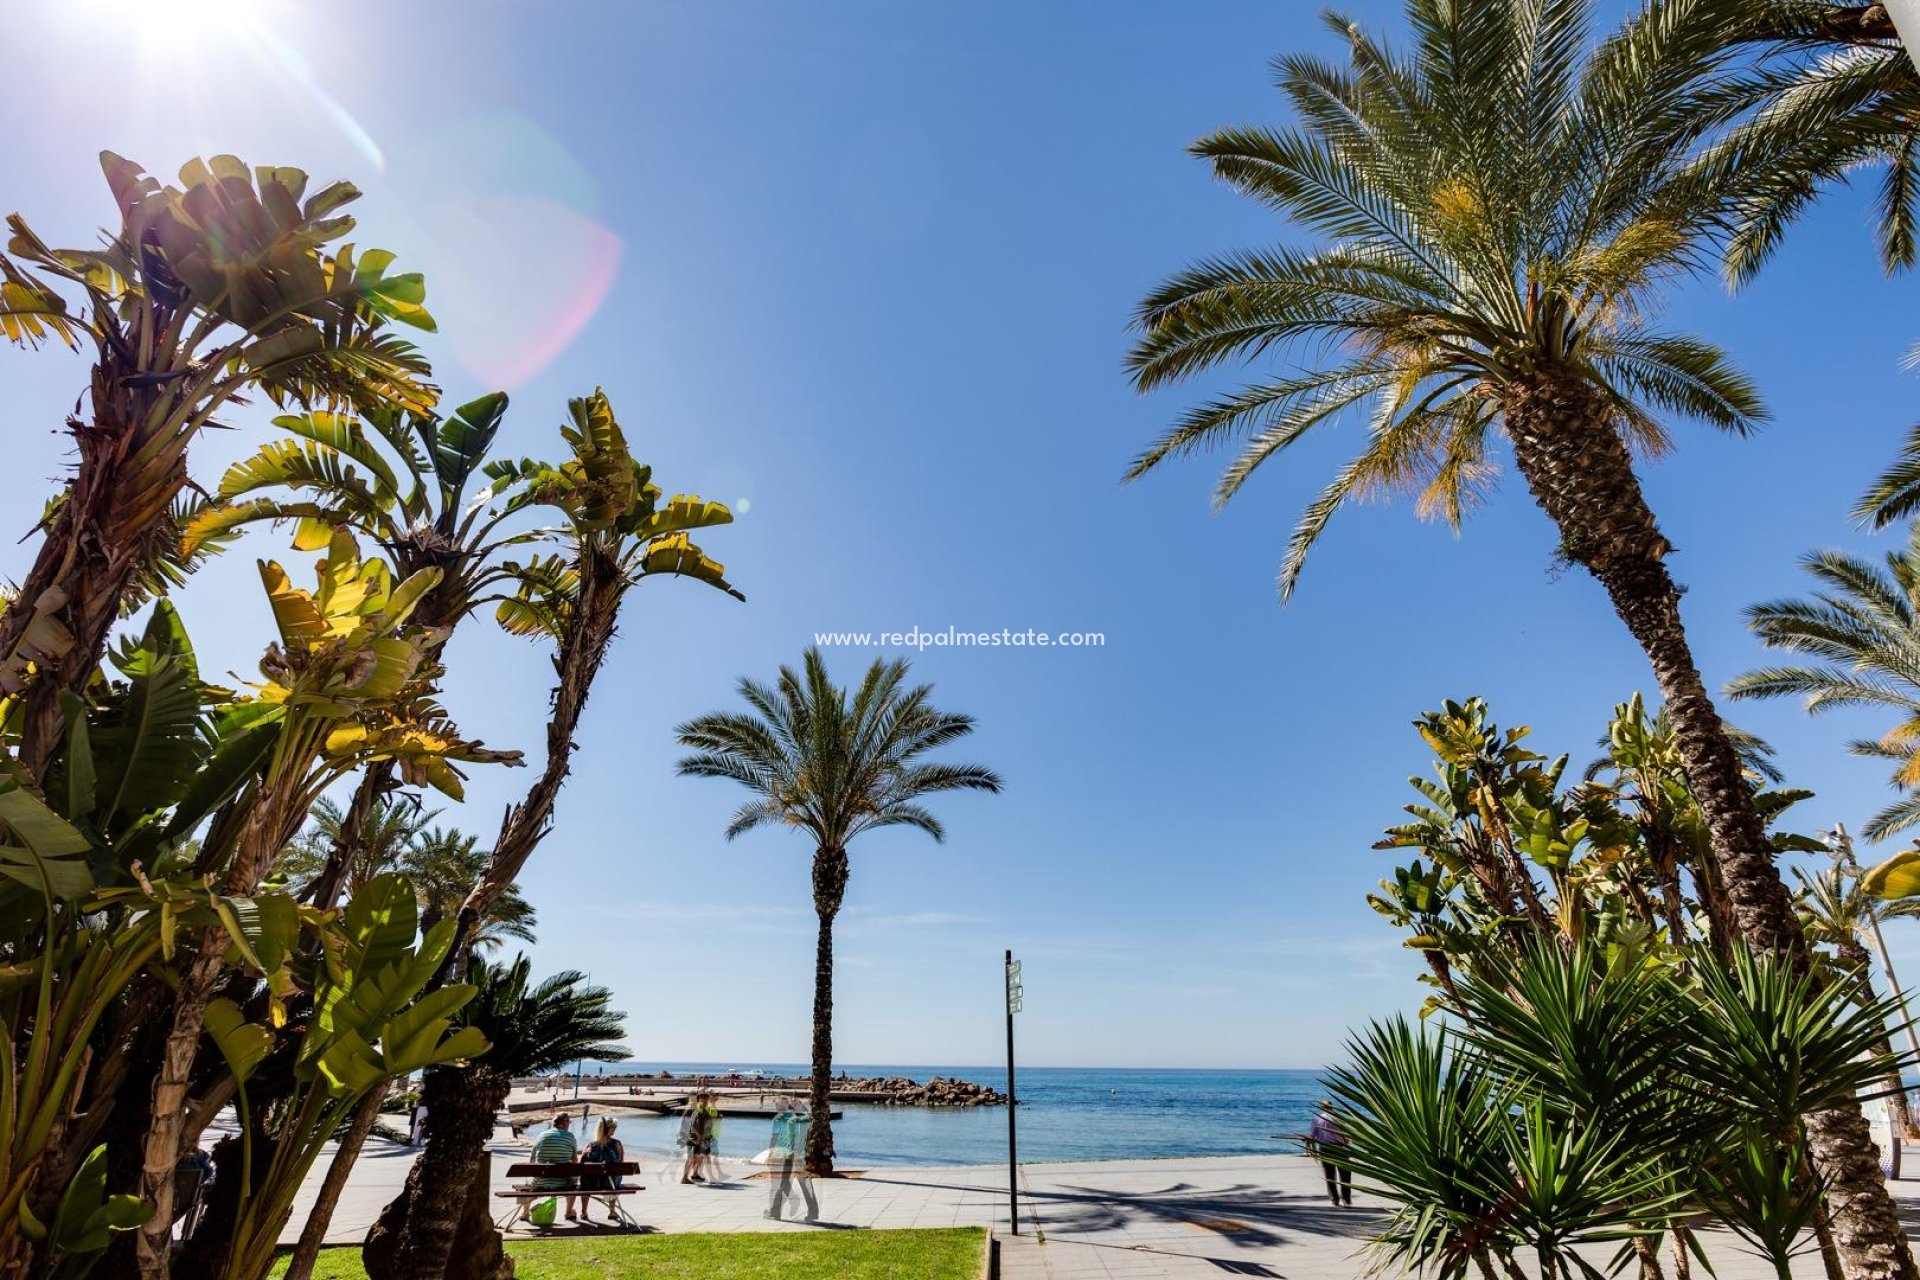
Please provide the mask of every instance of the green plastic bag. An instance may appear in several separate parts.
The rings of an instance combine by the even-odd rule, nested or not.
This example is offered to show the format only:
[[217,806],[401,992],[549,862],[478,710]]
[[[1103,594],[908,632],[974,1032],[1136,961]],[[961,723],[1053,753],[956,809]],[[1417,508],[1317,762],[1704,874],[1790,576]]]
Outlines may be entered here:
[[536,1226],[551,1226],[555,1223],[557,1214],[557,1197],[550,1197],[535,1203],[529,1213],[530,1222]]

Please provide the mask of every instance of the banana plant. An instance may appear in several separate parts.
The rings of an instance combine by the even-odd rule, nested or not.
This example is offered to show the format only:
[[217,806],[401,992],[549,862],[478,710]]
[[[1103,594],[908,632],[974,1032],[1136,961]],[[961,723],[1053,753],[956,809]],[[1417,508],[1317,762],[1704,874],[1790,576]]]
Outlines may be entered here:
[[124,1013],[124,997],[146,967],[172,956],[177,932],[227,922],[241,938],[263,917],[255,902],[218,896],[186,874],[174,846],[247,783],[263,762],[278,726],[262,725],[224,734],[211,712],[227,694],[201,682],[191,644],[173,608],[162,600],[138,637],[125,639],[110,657],[118,679],[101,676],[67,701],[67,739],[53,785],[43,797],[27,783],[17,765],[0,776],[0,816],[13,840],[0,848],[0,938],[11,961],[0,968],[0,1029],[9,1048],[0,1065],[0,1265],[22,1267],[36,1245],[75,1270],[105,1240],[98,1231],[127,1228],[125,1202],[90,1195],[96,1174],[104,1176],[97,1138],[110,1106],[91,1106],[88,1099],[113,1099],[125,1082],[126,1055],[96,1053],[93,1042]]
[[[520,802],[509,808],[485,869],[456,914],[454,942],[436,982],[456,980],[463,973],[470,942],[493,903],[513,884],[551,826],[558,797],[570,767],[581,717],[629,593],[649,577],[688,576],[739,598],[720,564],[707,556],[687,535],[695,530],[731,522],[727,507],[684,494],[668,499],[635,458],[603,390],[569,402],[569,423],[561,428],[570,455],[557,463],[523,459],[490,463],[483,469],[511,512],[545,507],[562,520],[554,535],[563,551],[510,564],[515,589],[497,602],[497,620],[511,633],[552,643],[557,677],[548,729],[546,765]],[[446,1273],[449,1237],[445,1231],[418,1230],[420,1191],[411,1181],[382,1216],[397,1234],[391,1252],[401,1276],[437,1276]],[[452,1186],[467,1187],[484,1153],[483,1143],[471,1141],[450,1155],[442,1175]]]
[[416,893],[402,876],[389,874],[375,878],[350,899],[343,913],[323,915],[311,961],[313,1012],[294,1059],[292,1095],[277,1101],[267,1167],[256,1177],[247,1082],[273,1046],[274,1028],[250,1020],[230,1001],[216,1000],[207,1009],[207,1030],[240,1085],[236,1100],[242,1112],[242,1177],[237,1222],[219,1261],[219,1280],[262,1280],[274,1262],[278,1239],[291,1213],[294,1198],[326,1143],[367,1097],[393,1078],[479,1056],[489,1048],[485,1035],[474,1026],[455,1027],[454,1016],[470,1001],[475,988],[457,983],[424,993],[453,939],[453,921],[445,920],[420,936]]
[[[495,392],[472,400],[444,417],[430,410],[375,405],[357,414],[318,410],[273,419],[285,434],[229,468],[211,501],[185,525],[179,554],[191,558],[248,526],[263,523],[290,524],[296,550],[326,548],[336,528],[345,528],[376,545],[402,578],[434,569],[440,576],[416,603],[414,618],[423,627],[422,652],[427,663],[435,662],[452,631],[485,595],[511,579],[500,555],[507,548],[542,537],[541,532],[506,528],[514,514],[485,501],[494,491],[486,486],[479,502],[469,491],[487,459],[508,406],[507,395]],[[347,868],[363,852],[367,827],[395,784],[390,761],[373,761],[364,770],[340,822],[326,863],[307,883],[307,898],[320,907],[330,907],[345,885]]]
[[[517,762],[517,753],[491,751],[461,737],[421,685],[423,630],[408,620],[416,604],[439,577],[439,570],[424,570],[397,581],[384,559],[363,557],[351,533],[335,530],[311,591],[296,587],[280,564],[264,560],[259,567],[280,637],[261,660],[262,681],[229,708],[224,720],[236,725],[278,722],[278,732],[259,776],[211,821],[195,870],[221,879],[229,895],[250,896],[258,891],[279,850],[293,837],[321,792],[370,760],[392,760],[404,775],[459,795],[459,762]],[[139,1194],[157,1206],[156,1217],[141,1229],[136,1255],[143,1277],[165,1276],[174,1170],[189,1133],[187,1111],[193,1066],[209,1003],[226,964],[232,930],[211,926],[201,932],[173,990],[170,1027],[160,1054],[144,1143]],[[269,970],[269,986],[287,985],[284,951],[281,965]]]
[[688,577],[745,600],[726,578],[725,569],[690,539],[690,532],[732,522],[732,514],[725,505],[682,493],[667,499],[648,468],[635,459],[604,391],[569,401],[570,422],[560,432],[572,455],[558,463],[525,460],[489,463],[484,469],[495,492],[508,492],[507,511],[548,507],[564,520],[555,533],[564,551],[507,564],[515,589],[497,602],[496,619],[511,634],[552,643],[557,676],[547,737],[547,764],[522,801],[508,812],[487,867],[460,910],[453,961],[460,964],[464,945],[492,902],[514,882],[548,827],[574,751],[574,739],[593,681],[611,645],[620,611],[630,590],[652,577]]
[[251,169],[230,155],[191,161],[180,170],[180,187],[165,186],[109,151],[100,160],[120,218],[99,249],[53,249],[16,214],[7,219],[11,239],[0,257],[0,336],[31,346],[50,340],[92,348],[91,413],[71,419],[78,457],[73,481],[43,519],[44,539],[11,607],[0,615],[0,695],[25,694],[19,750],[31,776],[42,779],[61,740],[61,692],[78,692],[90,678],[129,594],[151,579],[156,556],[164,557],[187,478],[186,451],[198,432],[238,396],[256,391],[276,403],[324,407],[398,405],[426,410],[436,398],[426,361],[388,326],[433,329],[419,275],[389,273],[394,254],[337,243],[355,224],[339,212],[360,194],[347,182],[308,192],[308,175],[286,166]]

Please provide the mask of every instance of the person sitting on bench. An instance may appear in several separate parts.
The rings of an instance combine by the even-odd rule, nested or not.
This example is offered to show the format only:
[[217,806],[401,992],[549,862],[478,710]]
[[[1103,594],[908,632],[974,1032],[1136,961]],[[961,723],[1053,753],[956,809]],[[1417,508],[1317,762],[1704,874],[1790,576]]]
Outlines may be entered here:
[[[571,1164],[575,1161],[578,1149],[577,1140],[571,1129],[571,1115],[562,1111],[553,1117],[552,1126],[535,1141],[530,1158],[537,1163]],[[536,1190],[575,1191],[575,1180],[570,1177],[536,1178],[531,1185]],[[564,1217],[570,1221],[577,1221],[580,1198],[577,1194],[567,1194]],[[521,1217],[527,1216],[528,1208],[523,1203]]]

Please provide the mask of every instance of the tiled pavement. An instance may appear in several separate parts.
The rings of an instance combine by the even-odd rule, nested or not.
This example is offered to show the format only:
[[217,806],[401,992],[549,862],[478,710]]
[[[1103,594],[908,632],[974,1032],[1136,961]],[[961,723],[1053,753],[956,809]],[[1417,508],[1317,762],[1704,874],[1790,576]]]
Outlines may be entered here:
[[[1286,1155],[1030,1165],[1023,1168],[1021,1235],[1008,1235],[1005,1167],[945,1169],[877,1167],[860,1177],[817,1182],[821,1213],[818,1223],[773,1222],[763,1217],[771,1186],[764,1180],[742,1178],[752,1167],[729,1162],[730,1181],[713,1187],[681,1185],[669,1171],[665,1154],[641,1155],[645,1192],[627,1200],[637,1220],[657,1231],[801,1231],[982,1225],[1000,1236],[1004,1280],[1130,1280],[1147,1277],[1284,1277],[1288,1280],[1359,1280],[1367,1261],[1357,1252],[1378,1209],[1362,1201],[1350,1210],[1327,1204],[1316,1168],[1302,1157]],[[404,1178],[414,1153],[376,1142],[359,1163],[335,1220],[332,1239],[355,1242]],[[1772,1280],[1771,1269],[1721,1237],[1708,1243],[1720,1280]],[[1920,1181],[1895,1184],[1910,1231],[1920,1227]],[[495,1182],[503,1186],[505,1164],[524,1157],[524,1144],[495,1149]],[[1796,1275],[1818,1280],[1817,1257],[1796,1264]],[[305,1195],[291,1217],[290,1238],[306,1217]],[[562,1224],[555,1236],[583,1229]]]

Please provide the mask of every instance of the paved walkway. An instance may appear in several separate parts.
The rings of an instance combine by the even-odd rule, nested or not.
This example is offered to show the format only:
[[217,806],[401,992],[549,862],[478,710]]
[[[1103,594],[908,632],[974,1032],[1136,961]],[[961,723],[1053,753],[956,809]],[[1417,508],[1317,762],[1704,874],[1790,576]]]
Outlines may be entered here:
[[[664,1154],[636,1153],[646,1191],[626,1200],[636,1218],[650,1229],[666,1232],[763,1231],[988,1226],[1001,1236],[1004,1280],[1133,1280],[1146,1277],[1284,1277],[1288,1280],[1359,1280],[1367,1261],[1358,1253],[1380,1209],[1361,1196],[1351,1210],[1328,1205],[1317,1168],[1303,1157],[1286,1155],[1030,1165],[1023,1168],[1021,1235],[1009,1237],[1005,1167],[937,1168],[876,1167],[860,1177],[817,1182],[821,1219],[813,1224],[766,1220],[770,1182],[744,1177],[753,1167],[728,1161],[729,1181],[714,1186],[680,1185]],[[335,1242],[356,1242],[404,1179],[415,1152],[374,1140],[356,1168],[330,1235]],[[1707,1242],[1720,1280],[1772,1280],[1772,1269],[1721,1235]],[[1895,1184],[1909,1231],[1920,1230],[1920,1179]],[[495,1183],[503,1186],[505,1165],[524,1158],[525,1145],[502,1143],[495,1148]],[[323,1158],[292,1216],[287,1239],[296,1235],[325,1163]],[[1820,1280],[1818,1258],[1810,1256],[1794,1268],[1803,1280]],[[564,1224],[552,1236],[591,1230]]]

